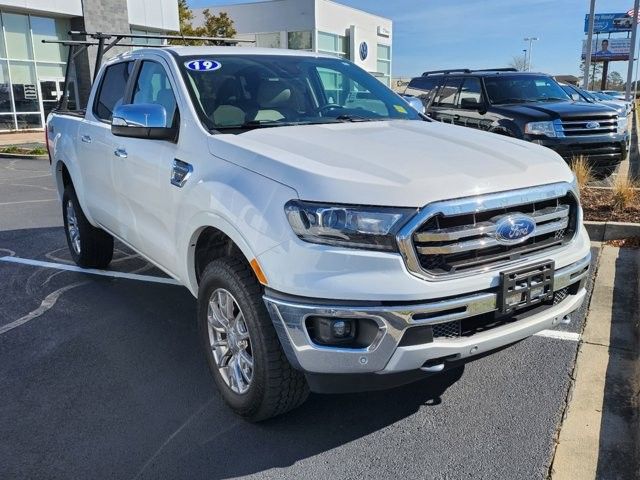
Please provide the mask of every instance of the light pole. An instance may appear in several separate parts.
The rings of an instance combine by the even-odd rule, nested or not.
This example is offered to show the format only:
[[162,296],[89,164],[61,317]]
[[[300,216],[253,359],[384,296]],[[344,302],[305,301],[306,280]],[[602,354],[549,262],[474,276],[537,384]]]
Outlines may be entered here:
[[523,49],[524,56],[524,60],[523,71],[526,70],[527,64],[527,54],[528,50],[527,49]]
[[529,41],[529,50],[528,48],[529,53],[528,58],[529,56],[528,62],[527,71],[531,71],[531,65],[532,65],[531,61],[532,57],[532,53],[533,41],[536,41],[540,39],[537,37],[528,37],[523,39],[525,42]]

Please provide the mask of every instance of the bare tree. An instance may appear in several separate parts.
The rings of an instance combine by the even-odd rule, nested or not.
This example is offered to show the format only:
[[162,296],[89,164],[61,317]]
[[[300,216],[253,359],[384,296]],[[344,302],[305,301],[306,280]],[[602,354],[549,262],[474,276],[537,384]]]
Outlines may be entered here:
[[525,71],[527,68],[527,61],[525,55],[520,55],[522,56],[514,56],[508,65],[509,67],[514,68],[519,71]]

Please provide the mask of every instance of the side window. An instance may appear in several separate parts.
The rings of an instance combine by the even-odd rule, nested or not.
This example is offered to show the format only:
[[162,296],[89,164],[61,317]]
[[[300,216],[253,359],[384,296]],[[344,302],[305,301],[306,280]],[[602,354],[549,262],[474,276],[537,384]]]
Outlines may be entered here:
[[459,105],[463,108],[475,107],[482,102],[482,92],[480,80],[477,78],[469,77],[465,79],[459,94]]
[[327,103],[340,106],[349,109],[362,109],[372,113],[384,116],[389,115],[389,110],[383,101],[380,100],[362,85],[338,71],[328,68],[320,67],[316,67]]
[[454,107],[457,102],[458,95],[463,79],[459,77],[454,77],[452,78],[447,78],[444,84],[439,91],[435,102],[434,103],[435,106],[444,107]]
[[151,61],[143,61],[134,89],[132,103],[135,104],[157,104],[161,105],[165,108],[167,115],[167,123],[166,127],[171,127],[176,110],[176,99],[164,67],[159,63]]
[[441,78],[441,77],[428,76],[426,77],[418,77],[411,80],[404,94],[416,96],[424,100],[428,100],[433,92],[434,92]]
[[126,86],[133,67],[133,62],[121,62],[107,67],[101,81],[97,98],[94,104],[94,115],[98,118],[104,121],[110,121],[115,107],[122,104],[125,93]]

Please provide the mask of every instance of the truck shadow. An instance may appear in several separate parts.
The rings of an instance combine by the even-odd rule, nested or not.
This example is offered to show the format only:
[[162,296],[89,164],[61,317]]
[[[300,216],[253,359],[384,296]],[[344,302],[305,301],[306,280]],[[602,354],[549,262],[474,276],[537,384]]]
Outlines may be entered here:
[[[95,472],[118,478],[231,478],[287,466],[343,446],[416,414],[416,422],[426,421],[427,415],[420,415],[420,410],[438,407],[446,390],[463,376],[461,367],[391,391],[342,395],[311,395],[306,403],[294,411],[259,424],[251,424],[237,417],[226,407],[211,378],[199,342],[195,323],[196,301],[186,289],[180,287],[0,262],[4,282],[0,284],[0,296],[13,299],[4,306],[8,322],[36,308],[48,294],[71,283],[82,282],[79,287],[66,291],[42,316],[0,337],[0,362],[10,375],[0,378],[0,405],[16,414],[15,428],[4,439],[16,449],[4,465],[9,473],[22,478],[46,476],[46,472],[63,471],[68,478],[99,478]],[[0,256],[9,255],[60,263],[68,263],[62,228],[4,231],[0,236]],[[122,247],[111,269],[130,272],[146,268],[144,262]],[[18,445],[30,444],[29,452],[19,451]],[[156,272],[145,269],[146,275]]]

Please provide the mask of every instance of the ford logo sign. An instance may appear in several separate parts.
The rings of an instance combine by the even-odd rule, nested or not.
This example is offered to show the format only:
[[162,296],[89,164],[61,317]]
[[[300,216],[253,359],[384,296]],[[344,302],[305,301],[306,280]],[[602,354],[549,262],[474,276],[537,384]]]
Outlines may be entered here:
[[589,129],[599,129],[600,127],[600,123],[595,121],[591,121],[586,124],[586,128]]
[[498,242],[505,245],[509,245],[523,242],[535,232],[536,224],[532,218],[526,215],[520,214],[514,214],[499,218],[496,224],[495,237]]

